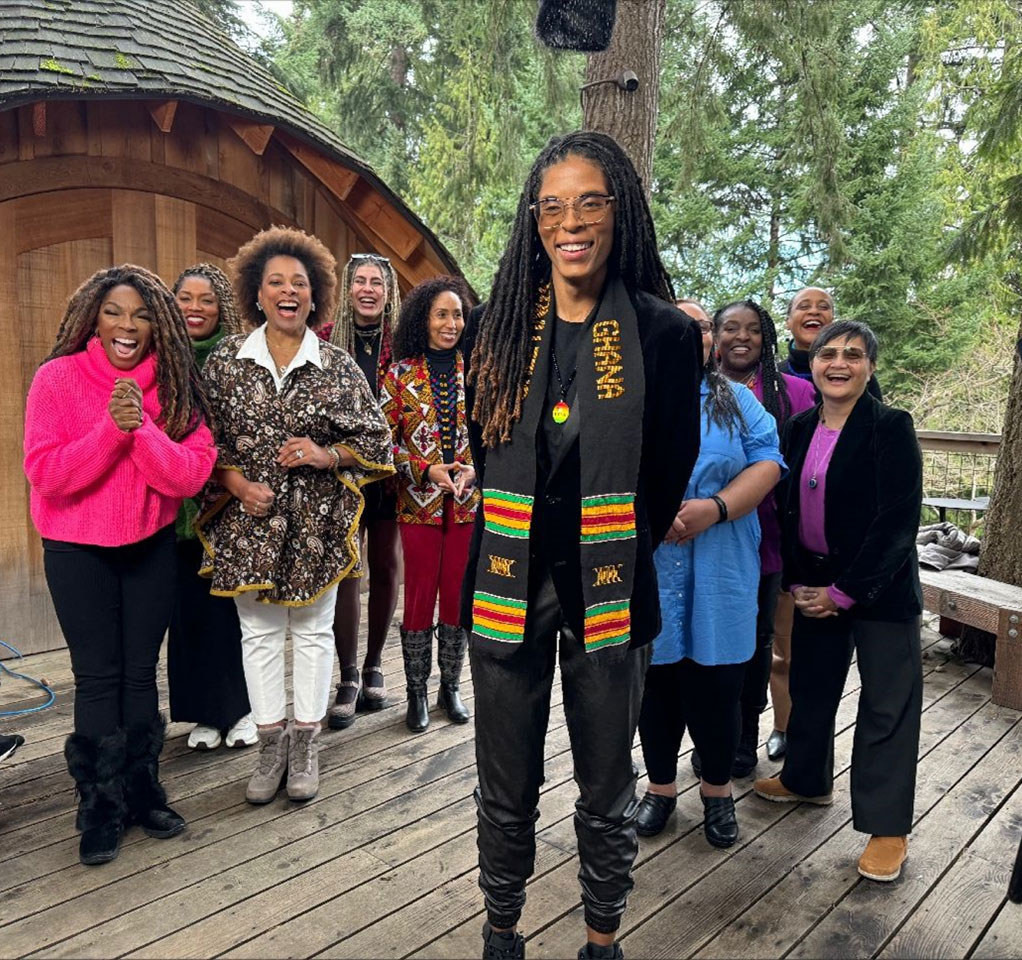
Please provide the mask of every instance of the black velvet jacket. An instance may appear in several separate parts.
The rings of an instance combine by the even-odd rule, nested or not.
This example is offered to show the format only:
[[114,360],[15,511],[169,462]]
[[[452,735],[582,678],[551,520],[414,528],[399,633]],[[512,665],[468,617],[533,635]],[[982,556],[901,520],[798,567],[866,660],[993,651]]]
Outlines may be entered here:
[[[660,608],[653,552],[667,534],[681,503],[700,448],[699,392],[702,367],[702,344],[698,325],[675,307],[643,292],[630,292],[637,316],[645,376],[642,450],[636,496],[637,558],[631,605],[631,649],[651,642],[660,631]],[[546,465],[540,457],[530,539],[530,597],[547,567],[550,571],[565,618],[581,642],[584,618],[580,548],[580,455],[577,435],[556,462]],[[471,630],[473,590],[483,527],[483,510],[478,510],[462,593],[462,625]],[[473,411],[476,389],[468,383],[468,373],[483,305],[472,310],[463,333],[463,346],[466,368],[466,410]],[[485,491],[486,449],[482,446],[480,425],[469,416],[469,435],[478,484]],[[613,456],[613,441],[611,437],[607,454]]]
[[907,620],[920,614],[922,605],[915,540],[920,519],[922,490],[922,459],[911,416],[907,412],[888,407],[865,392],[853,409],[836,444],[826,476],[824,525],[830,560],[825,584],[813,569],[811,557],[799,542],[800,478],[811,440],[819,419],[820,405],[789,418],[781,433],[781,450],[790,471],[777,490],[782,527],[783,583],[786,589],[792,584],[822,587],[831,583],[856,601],[847,614],[869,620]]

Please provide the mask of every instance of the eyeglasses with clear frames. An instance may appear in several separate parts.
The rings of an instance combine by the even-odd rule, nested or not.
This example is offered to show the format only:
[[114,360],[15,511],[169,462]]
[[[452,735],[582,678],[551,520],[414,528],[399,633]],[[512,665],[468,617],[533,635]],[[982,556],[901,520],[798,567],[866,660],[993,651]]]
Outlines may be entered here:
[[848,363],[861,363],[866,357],[865,351],[858,347],[848,346],[842,348],[830,346],[823,346],[816,354],[816,358],[824,362],[831,362],[835,360],[840,356]]
[[561,226],[570,208],[580,222],[587,226],[593,226],[603,221],[606,217],[611,205],[616,199],[614,195],[586,194],[570,198],[545,197],[529,204],[529,209],[533,212],[540,227],[547,230],[552,230]]

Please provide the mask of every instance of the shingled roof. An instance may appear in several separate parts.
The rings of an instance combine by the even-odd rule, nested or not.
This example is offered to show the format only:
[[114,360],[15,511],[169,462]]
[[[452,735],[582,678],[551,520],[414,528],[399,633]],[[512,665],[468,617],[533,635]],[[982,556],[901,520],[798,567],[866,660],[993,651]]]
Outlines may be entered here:
[[372,183],[414,223],[455,270],[455,261],[435,236],[362,160],[266,70],[190,4],[179,0],[0,0],[0,110],[43,99],[176,99],[216,108],[279,128],[325,152]]

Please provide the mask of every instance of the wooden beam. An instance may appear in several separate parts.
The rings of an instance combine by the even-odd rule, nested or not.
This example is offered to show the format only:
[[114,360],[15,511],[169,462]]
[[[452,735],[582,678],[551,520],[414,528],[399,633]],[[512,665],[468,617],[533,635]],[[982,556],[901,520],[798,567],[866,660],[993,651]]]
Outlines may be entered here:
[[34,137],[41,138],[46,135],[46,105],[45,101],[37,101],[32,106],[32,124]]
[[162,101],[150,101],[147,105],[148,110],[154,122],[163,134],[171,133],[178,104],[178,100],[164,100]]
[[265,124],[225,115],[228,124],[238,136],[256,155],[261,156],[264,152],[275,129],[273,125]]
[[[210,207],[253,227],[253,232],[274,223],[291,224],[292,220],[288,215],[259,201],[236,187],[190,171],[123,157],[57,156],[29,161],[5,164],[0,182],[0,202],[19,197],[52,192],[69,189],[94,187],[137,190],[177,197]],[[58,236],[52,242],[59,242],[62,238]]]
[[345,201],[359,179],[359,174],[347,168],[313,148],[290,136],[278,134],[278,140],[303,166],[326,186],[337,199]]
[[422,242],[422,234],[387,199],[366,181],[360,178],[359,183],[349,194],[346,202],[361,222],[365,224],[374,234],[387,242],[403,260],[408,260]]
[[946,451],[960,453],[996,455],[1001,444],[1001,435],[986,433],[971,433],[948,431],[916,430],[917,436],[922,450]]

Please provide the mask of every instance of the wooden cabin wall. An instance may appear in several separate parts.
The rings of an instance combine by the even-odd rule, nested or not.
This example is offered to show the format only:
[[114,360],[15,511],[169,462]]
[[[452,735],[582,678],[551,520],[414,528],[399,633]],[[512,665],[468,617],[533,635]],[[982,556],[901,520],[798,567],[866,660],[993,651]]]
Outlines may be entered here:
[[[274,139],[258,157],[217,112],[180,102],[171,132],[161,133],[144,103],[128,101],[47,102],[45,136],[34,136],[31,105],[0,113],[0,262],[16,267],[0,272],[0,325],[6,341],[0,364],[0,637],[26,654],[63,646],[45,582],[40,541],[29,516],[27,483],[22,472],[24,400],[36,368],[51,348],[68,298],[82,281],[102,267],[131,260],[154,270],[170,285],[184,267],[204,259],[222,266],[252,234],[272,223],[295,225],[320,237],[343,265],[352,252],[372,250],[391,255],[388,246],[370,242],[344,204]],[[442,271],[420,250],[414,253],[412,270],[428,276]],[[418,274],[405,273],[402,285],[407,287]]]

